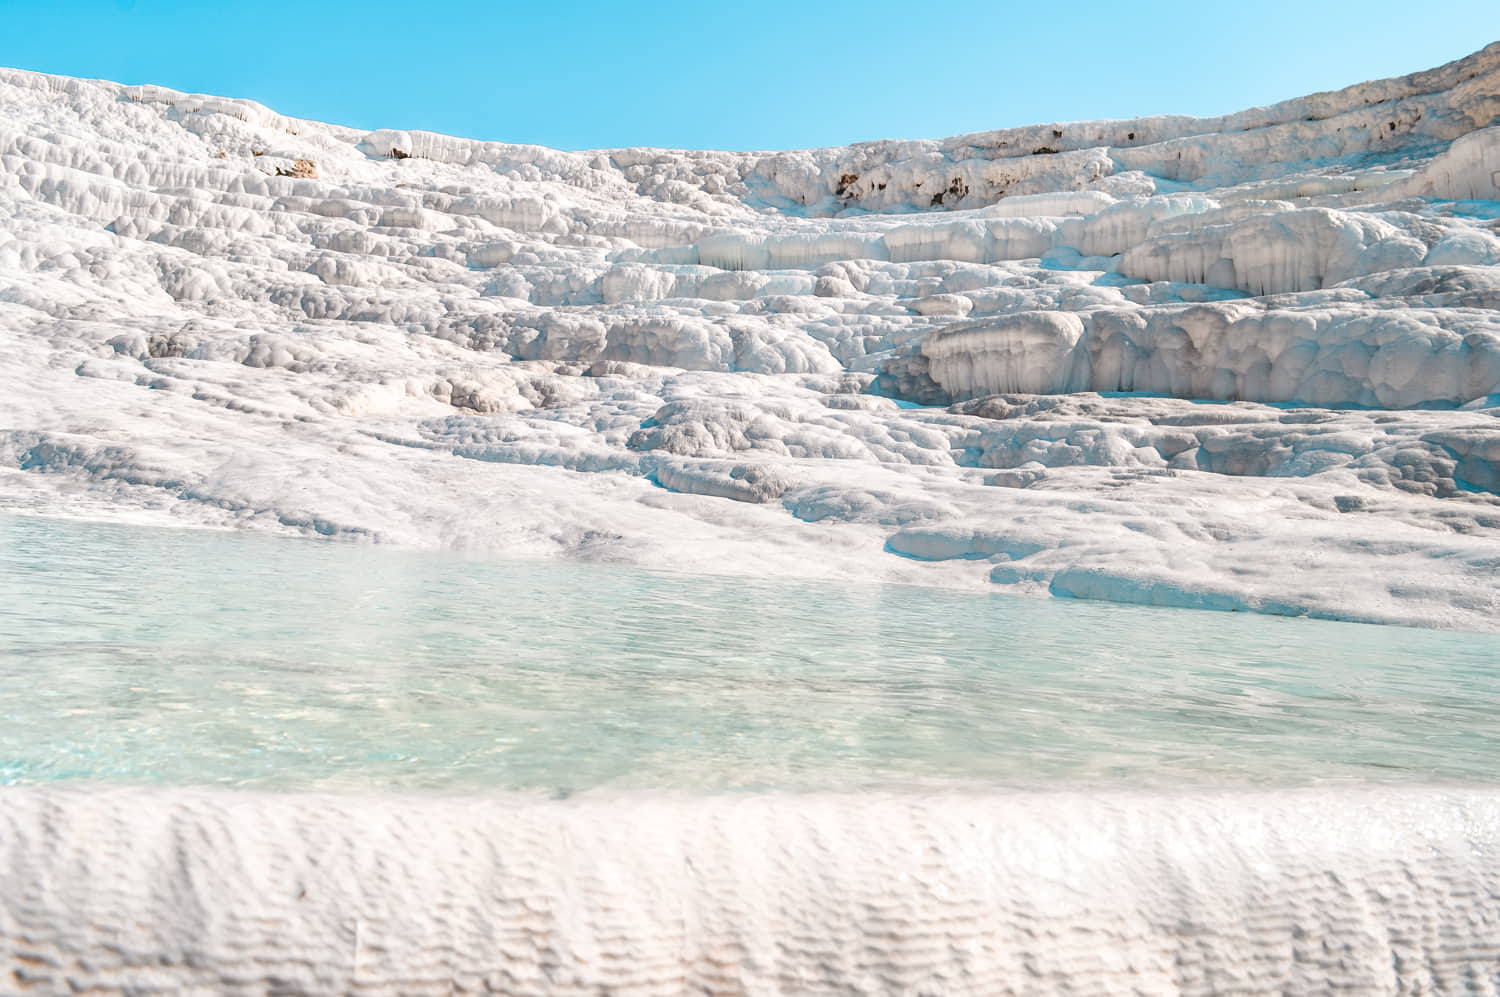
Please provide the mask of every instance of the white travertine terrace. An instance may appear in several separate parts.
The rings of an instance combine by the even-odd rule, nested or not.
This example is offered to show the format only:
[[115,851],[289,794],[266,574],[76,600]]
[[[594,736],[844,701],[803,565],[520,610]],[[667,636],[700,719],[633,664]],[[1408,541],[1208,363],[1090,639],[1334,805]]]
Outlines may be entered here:
[[0,509],[339,535],[518,556],[581,556],[696,571],[1002,587],[1008,591],[1493,630],[1500,615],[1500,187],[1500,43],[1439,69],[1211,119],[1168,117],[1033,126],[932,141],[885,141],[803,152],[561,151],[405,131],[364,132],[285,117],[251,102],[6,70],[0,84]]
[[[246,101],[0,70],[0,510],[329,535],[524,557],[567,556],[707,572],[971,586],[1028,594],[1476,629],[1500,626],[1500,42],[1446,67],[1216,118],[1085,122],[801,152],[561,151],[392,130],[369,133],[285,117]],[[1244,795],[419,799],[6,789],[0,796],[0,944],[11,973],[0,989],[229,993],[1244,993],[1500,993],[1500,801],[1491,790],[1315,790]]]
[[0,949],[15,969],[2,985],[8,992],[280,994],[1030,994],[1496,994],[1500,986],[1500,795],[1493,791],[1405,789],[1166,795],[611,797],[568,800],[335,797],[123,790],[90,793],[12,788],[0,792]]

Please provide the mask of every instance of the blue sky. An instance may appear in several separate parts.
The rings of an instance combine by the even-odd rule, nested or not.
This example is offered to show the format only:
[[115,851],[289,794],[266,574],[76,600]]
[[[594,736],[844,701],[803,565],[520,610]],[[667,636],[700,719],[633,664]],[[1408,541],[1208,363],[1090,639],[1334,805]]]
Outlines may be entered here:
[[922,2],[893,0],[600,3],[492,0],[183,2],[179,0],[0,0],[0,65],[256,99],[284,113],[365,128],[415,128],[571,149],[639,145],[705,148],[798,148],[888,137],[921,138],[1038,122],[1161,113],[1216,114],[1368,79],[1430,68],[1500,39],[1500,2],[1261,2],[1257,4],[1150,2]]

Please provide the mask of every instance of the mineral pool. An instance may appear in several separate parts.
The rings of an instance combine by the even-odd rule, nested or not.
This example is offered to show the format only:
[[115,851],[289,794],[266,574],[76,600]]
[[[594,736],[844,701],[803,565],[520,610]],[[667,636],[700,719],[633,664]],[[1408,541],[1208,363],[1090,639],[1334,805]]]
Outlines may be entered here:
[[602,563],[482,560],[345,543],[11,517],[0,522],[0,780],[10,784],[89,782],[339,790],[522,790],[562,796],[594,788],[702,791],[1077,786],[1087,787],[1284,786],[1334,782],[1493,781],[1499,772],[1500,635],[1014,597],[886,585],[828,587],[673,574]]

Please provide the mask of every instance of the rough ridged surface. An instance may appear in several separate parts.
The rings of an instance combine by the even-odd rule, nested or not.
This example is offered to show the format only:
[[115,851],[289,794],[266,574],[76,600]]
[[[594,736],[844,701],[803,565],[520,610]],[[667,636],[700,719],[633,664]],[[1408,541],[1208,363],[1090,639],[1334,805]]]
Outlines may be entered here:
[[0,939],[6,992],[282,994],[1098,994],[1494,994],[1500,991],[1500,793],[1457,790],[1322,790],[1198,796],[1097,795],[624,798],[570,800],[271,796],[169,790],[84,792],[8,789],[0,793]]
[[[975,586],[1001,584],[1013,591],[1494,630],[1500,617],[1500,159],[1500,43],[1441,68],[1210,119],[1171,117],[1043,125],[934,140],[764,154],[636,149],[567,152],[409,131],[365,132],[284,117],[251,102],[3,70],[0,87],[0,509],[335,535],[524,556],[564,555],[701,571]],[[1157,402],[1080,394],[1066,423],[1013,400],[968,407],[986,396],[1091,392],[1168,394]],[[1235,401],[1233,428],[1209,405],[1181,412],[1183,401]]]

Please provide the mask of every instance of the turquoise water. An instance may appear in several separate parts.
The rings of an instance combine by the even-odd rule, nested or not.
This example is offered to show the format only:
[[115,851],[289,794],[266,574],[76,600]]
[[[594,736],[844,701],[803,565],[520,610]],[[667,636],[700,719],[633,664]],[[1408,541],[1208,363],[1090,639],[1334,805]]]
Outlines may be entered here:
[[899,586],[837,587],[684,576],[599,564],[487,561],[337,543],[0,517],[0,784],[70,780],[328,789],[529,789],[561,794],[590,788],[819,789],[953,785],[1289,785],[1336,781],[1490,781],[1500,776],[1500,636],[957,593]]

